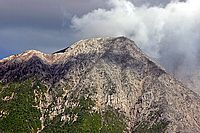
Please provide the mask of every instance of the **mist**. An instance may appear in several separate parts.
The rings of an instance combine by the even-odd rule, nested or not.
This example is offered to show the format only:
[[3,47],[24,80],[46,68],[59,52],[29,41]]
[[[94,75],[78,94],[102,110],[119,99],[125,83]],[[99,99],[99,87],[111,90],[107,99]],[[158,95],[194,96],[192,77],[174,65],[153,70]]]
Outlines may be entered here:
[[84,38],[104,36],[125,36],[135,41],[138,46],[149,56],[157,61],[169,72],[173,74],[180,79],[184,79],[189,76],[191,77],[198,70],[200,65],[199,61],[200,53],[200,1],[196,0],[178,1],[174,0],[165,5],[160,5],[149,6],[148,4],[144,4],[139,6],[135,6],[132,2],[125,0],[110,0],[106,3],[109,9],[105,9],[101,8],[94,10],[80,17],[74,16],[72,20],[72,27],[76,32],[76,36]]

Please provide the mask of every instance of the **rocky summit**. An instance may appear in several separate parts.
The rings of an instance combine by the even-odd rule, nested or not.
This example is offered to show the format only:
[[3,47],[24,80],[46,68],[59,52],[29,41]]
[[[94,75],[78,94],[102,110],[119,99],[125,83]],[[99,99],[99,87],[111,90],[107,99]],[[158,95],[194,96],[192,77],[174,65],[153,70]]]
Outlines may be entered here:
[[124,37],[116,38],[98,38],[82,40],[63,50],[50,54],[45,54],[41,52],[33,50],[27,51],[21,54],[11,56],[0,61],[0,132],[5,133],[42,132],[47,133],[51,132],[82,133],[123,133],[121,132],[135,133],[200,133],[200,98],[196,93],[185,87],[173,77],[166,73],[164,69],[149,58],[136,46],[134,42]]

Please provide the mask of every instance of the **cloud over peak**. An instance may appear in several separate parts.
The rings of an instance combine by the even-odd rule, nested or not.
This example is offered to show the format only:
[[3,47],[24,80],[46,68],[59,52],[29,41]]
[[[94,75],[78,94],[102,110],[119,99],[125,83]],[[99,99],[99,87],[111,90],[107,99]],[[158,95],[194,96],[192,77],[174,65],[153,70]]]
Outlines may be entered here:
[[[172,72],[177,71],[177,67],[181,66],[186,72],[190,73],[193,66],[196,66],[199,55],[200,49],[200,1],[194,0],[180,1],[174,0],[164,6],[146,6],[148,5],[135,6],[132,2],[125,0],[110,0],[107,4],[109,9],[100,8],[92,11],[80,17],[74,17],[72,20],[72,28],[77,31],[77,36],[82,37],[109,36],[119,36],[123,35],[128,37],[132,39],[150,56],[156,58],[159,62],[165,66],[168,71]],[[190,67],[188,67],[187,63],[191,63]]]

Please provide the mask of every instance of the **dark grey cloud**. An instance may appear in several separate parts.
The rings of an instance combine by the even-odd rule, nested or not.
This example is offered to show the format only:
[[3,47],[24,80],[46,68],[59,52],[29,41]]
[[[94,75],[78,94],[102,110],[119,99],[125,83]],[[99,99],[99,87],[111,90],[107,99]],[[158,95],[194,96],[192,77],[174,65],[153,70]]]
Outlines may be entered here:
[[129,0],[136,6],[140,6],[144,5],[149,6],[158,6],[163,7],[170,3],[170,2],[174,2],[173,1],[175,2],[177,1],[181,2],[185,2],[187,0]]
[[[52,52],[63,47],[65,47],[74,41],[81,39],[83,37],[77,37],[74,33],[73,29],[71,29],[71,20],[74,15],[79,17],[95,9],[99,8],[103,8],[107,9],[112,7],[107,4],[108,0],[0,0],[0,46],[5,49],[18,51],[20,52],[27,49],[36,49],[41,50],[45,52]],[[135,4],[139,6],[143,3],[149,3],[147,0],[142,2],[138,0],[135,0]],[[153,0],[150,3],[155,4]]]
[[140,6],[146,4],[144,5],[153,6],[164,6],[168,4],[168,2],[169,4],[171,0],[131,0],[136,6]]
[[5,28],[10,27],[8,28],[17,27],[28,27],[41,28],[46,28],[50,29],[59,28],[62,22],[62,16],[59,5],[54,2],[50,0],[49,1],[43,0],[39,1],[39,0],[1,0],[0,3],[0,24],[1,28]]
[[[45,52],[52,52],[58,49],[66,47],[72,42],[79,39],[72,36],[74,32],[70,27],[71,23],[71,19],[74,15],[79,16],[83,15],[83,14],[88,12],[99,7],[103,7],[106,5],[104,0],[56,0],[58,1],[52,0],[0,0],[0,48],[8,51],[13,51],[20,52],[29,49],[36,49],[41,50]],[[1,52],[0,54],[4,54],[6,57],[6,52]]]
[[15,27],[13,26],[22,27],[29,27],[40,28],[40,29],[44,28],[51,29],[63,28],[63,21],[71,20],[70,19],[74,14],[81,15],[89,11],[98,7],[102,7],[104,2],[102,1],[104,0],[98,1],[100,0],[75,0],[71,1],[67,0],[57,0],[59,1],[51,0],[0,0],[0,26],[5,28],[6,27]]
[[[0,28],[4,28],[9,27],[7,28],[18,27],[28,27],[42,29],[62,29],[68,27],[70,24],[70,19],[75,15],[80,16],[95,9],[100,8],[106,8],[108,0],[70,0],[72,1],[66,0],[57,0],[59,1],[51,0],[0,0]],[[144,0],[129,0],[131,1],[137,5],[141,5],[143,4],[150,3],[151,5],[162,4],[160,3],[165,4],[169,2],[169,0],[150,0],[152,1]]]
[[24,28],[17,28],[13,29],[5,29],[0,31],[0,45],[5,49],[11,50],[15,50],[18,49],[18,51],[23,51],[29,49],[35,49],[40,50],[46,52],[52,52],[57,49],[64,47],[66,47],[70,44],[67,44],[72,41],[70,37],[70,35],[68,35],[67,31],[46,30]]

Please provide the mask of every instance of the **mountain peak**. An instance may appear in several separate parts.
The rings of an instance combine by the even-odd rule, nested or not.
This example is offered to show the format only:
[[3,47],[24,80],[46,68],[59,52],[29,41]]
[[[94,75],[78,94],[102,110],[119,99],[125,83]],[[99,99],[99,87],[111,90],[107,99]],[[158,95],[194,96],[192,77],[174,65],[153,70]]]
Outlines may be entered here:
[[10,56],[10,57],[5,58],[1,60],[0,61],[1,62],[9,61],[16,60],[22,60],[22,61],[26,60],[30,58],[32,58],[32,56],[39,56],[43,54],[42,52],[35,50],[28,50],[20,54]]
[[[116,132],[167,132],[186,132],[195,133],[200,131],[200,100],[199,96],[184,86],[174,78],[168,74],[148,57],[137,47],[133,41],[125,37],[120,37],[116,38],[95,38],[82,40],[63,50],[50,54],[45,54],[38,51],[31,50],[15,56],[0,61],[0,104],[0,124],[8,122],[11,127],[7,127],[4,131],[13,130],[13,121],[12,117],[21,119],[19,122],[27,120],[27,128],[34,127],[29,130],[49,132],[52,131],[59,132],[63,131],[70,132]],[[30,120],[20,116],[11,116],[18,114],[26,114],[30,112],[31,117],[39,123],[37,126]],[[17,125],[15,132],[24,132],[19,130],[22,125]],[[40,113],[32,112],[33,110]],[[10,111],[13,113],[5,113]]]
[[[115,40],[123,41],[127,40],[128,41],[132,41],[127,38],[123,36],[120,37],[113,38],[111,37],[93,38],[81,40],[73,44],[69,47],[63,49],[55,52],[52,54],[46,54],[40,51],[36,50],[28,50],[20,54],[13,55],[8,57],[1,60],[0,61],[1,62],[10,61],[14,59],[20,59],[24,60],[29,59],[33,56],[39,56],[37,57],[46,56],[52,56],[57,54],[57,55],[61,54],[65,54],[70,51],[73,50],[81,49],[82,50],[87,47],[92,45],[93,47],[93,49],[98,46],[101,45],[107,41],[117,41]],[[134,45],[134,41],[133,44],[131,45]],[[112,43],[115,44],[117,43]]]

